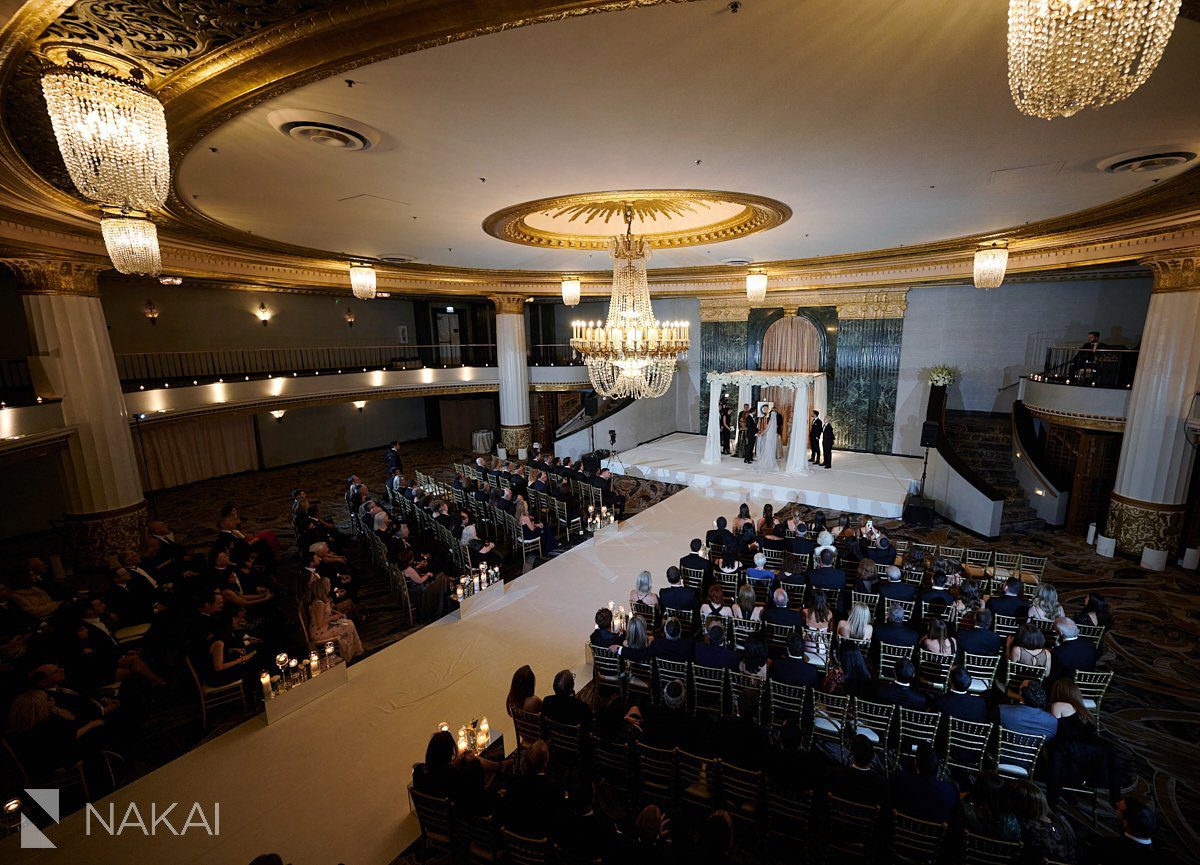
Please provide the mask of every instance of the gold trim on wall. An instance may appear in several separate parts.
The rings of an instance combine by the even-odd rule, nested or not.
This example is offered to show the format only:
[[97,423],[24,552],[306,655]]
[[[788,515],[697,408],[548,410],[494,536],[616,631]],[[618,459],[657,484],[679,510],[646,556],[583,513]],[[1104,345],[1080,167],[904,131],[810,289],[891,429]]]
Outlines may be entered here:
[[495,306],[496,315],[507,314],[523,315],[524,307],[528,299],[526,295],[494,294],[488,296]]
[[1118,501],[1127,505],[1145,510],[1156,511],[1167,513],[1174,513],[1186,510],[1186,502],[1182,503],[1162,503],[1150,502],[1119,494],[1114,491],[1111,495],[1112,500]]
[[1045,422],[1061,426],[1075,428],[1106,432],[1123,432],[1125,427],[1125,419],[1111,416],[1104,416],[1065,412],[1036,406],[1026,403],[1025,407],[1036,417]]
[[751,309],[784,309],[786,314],[794,314],[798,307],[833,306],[837,308],[839,319],[868,319],[903,318],[907,305],[907,286],[878,289],[827,289],[768,291],[765,301],[751,305],[744,295],[700,296],[700,318],[701,322],[732,321],[747,321]]
[[1154,278],[1152,293],[1160,293],[1196,291],[1200,289],[1200,247],[1176,251],[1166,255],[1153,256],[1143,259],[1141,263],[1152,271]]
[[31,258],[0,258],[0,264],[6,265],[14,274],[18,283],[17,292],[23,295],[62,295],[99,297],[98,275],[106,268],[90,263],[59,259]]

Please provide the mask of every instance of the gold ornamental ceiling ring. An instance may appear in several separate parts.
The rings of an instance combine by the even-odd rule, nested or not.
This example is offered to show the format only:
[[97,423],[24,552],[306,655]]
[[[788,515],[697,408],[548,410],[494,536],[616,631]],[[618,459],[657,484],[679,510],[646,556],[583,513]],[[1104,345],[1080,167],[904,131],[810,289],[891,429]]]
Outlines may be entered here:
[[663,249],[702,245],[736,239],[781,225],[793,215],[790,207],[774,199],[743,193],[710,190],[644,189],[584,193],[545,198],[514,205],[493,213],[484,220],[483,229],[490,235],[510,242],[543,248],[575,250],[607,250],[612,237],[625,229],[627,211],[632,214],[632,233],[649,241],[654,248]]

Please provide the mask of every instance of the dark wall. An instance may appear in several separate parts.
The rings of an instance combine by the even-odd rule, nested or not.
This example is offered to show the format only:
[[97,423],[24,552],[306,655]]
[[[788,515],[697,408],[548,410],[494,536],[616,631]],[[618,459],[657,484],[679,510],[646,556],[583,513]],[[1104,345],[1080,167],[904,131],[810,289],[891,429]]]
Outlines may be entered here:
[[706,374],[711,371],[722,372],[735,371],[746,368],[747,322],[738,322],[702,322],[700,328],[701,341],[700,430],[707,430],[709,402],[709,385]]

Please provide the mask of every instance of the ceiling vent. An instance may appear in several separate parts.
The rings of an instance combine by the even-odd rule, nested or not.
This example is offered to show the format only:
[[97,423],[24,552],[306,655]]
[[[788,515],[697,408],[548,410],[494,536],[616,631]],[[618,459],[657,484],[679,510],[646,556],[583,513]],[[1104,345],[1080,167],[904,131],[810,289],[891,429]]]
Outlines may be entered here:
[[721,259],[720,262],[725,265],[732,267],[745,267],[749,265],[753,262],[753,259],[741,257],[730,257]]
[[365,152],[378,145],[383,136],[377,130],[346,117],[325,112],[288,109],[281,109],[268,113],[267,120],[273,128],[293,139],[333,149],[351,152]]
[[1195,161],[1197,153],[1187,150],[1173,150],[1163,149],[1154,151],[1120,154],[1098,163],[1098,168],[1107,174],[1142,173],[1155,172],[1182,166]]
[[390,264],[402,265],[414,262],[416,260],[416,256],[404,254],[388,254],[379,256],[380,261]]

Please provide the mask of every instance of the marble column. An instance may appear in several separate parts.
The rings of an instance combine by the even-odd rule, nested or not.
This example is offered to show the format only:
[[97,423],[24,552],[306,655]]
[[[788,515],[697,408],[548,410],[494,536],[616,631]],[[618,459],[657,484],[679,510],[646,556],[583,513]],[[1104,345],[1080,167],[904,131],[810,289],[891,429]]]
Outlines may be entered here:
[[515,458],[521,448],[529,448],[533,440],[529,412],[529,380],[524,313],[525,295],[494,295],[490,297],[496,308],[496,338],[499,380],[499,397],[501,430],[500,443]]
[[1184,523],[1187,496],[1195,452],[1185,436],[1185,421],[1195,394],[1200,386],[1200,247],[1172,253],[1165,253],[1141,262],[1154,272],[1154,283],[1142,337],[1138,364],[1130,395],[1117,475],[1110,503],[1106,535],[1115,538],[1119,551],[1140,556],[1144,548],[1166,551],[1169,559],[1178,546]]
[[85,565],[103,565],[106,554],[136,546],[145,537],[146,507],[123,396],[98,290],[97,275],[106,268],[89,263],[36,258],[2,259],[17,277],[30,337],[29,367],[37,394],[44,399],[60,399],[64,423],[77,429],[61,462],[66,518],[78,562]]

